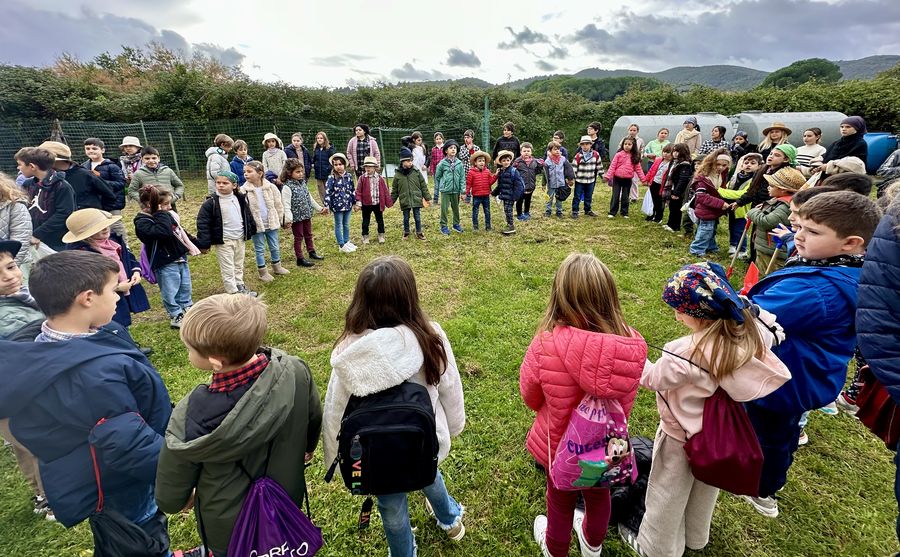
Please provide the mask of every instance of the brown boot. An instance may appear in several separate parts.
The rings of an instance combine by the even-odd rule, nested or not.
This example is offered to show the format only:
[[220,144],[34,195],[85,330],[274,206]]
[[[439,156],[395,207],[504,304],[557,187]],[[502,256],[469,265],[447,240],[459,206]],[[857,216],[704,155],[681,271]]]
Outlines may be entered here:
[[290,271],[282,266],[280,262],[273,262],[272,265],[273,271],[275,275],[285,275],[290,274]]
[[268,271],[267,267],[259,267],[258,270],[260,278],[262,282],[267,283],[273,281],[274,277]]

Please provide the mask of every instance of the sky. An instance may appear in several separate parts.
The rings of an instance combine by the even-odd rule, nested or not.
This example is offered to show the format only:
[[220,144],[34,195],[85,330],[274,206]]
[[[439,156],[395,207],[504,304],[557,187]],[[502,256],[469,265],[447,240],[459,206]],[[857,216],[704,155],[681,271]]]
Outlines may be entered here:
[[496,84],[537,75],[574,73],[587,68],[657,71],[676,66],[731,64],[771,71],[799,59],[817,57],[846,61],[872,55],[900,53],[900,0],[645,0],[639,3],[611,0],[586,3],[517,0],[513,2],[463,2],[340,0],[329,2],[303,0],[276,2],[173,0],[104,3],[75,0],[4,0],[7,25],[0,37],[0,63],[34,66],[50,65],[62,52],[87,60],[103,52],[119,52],[121,45],[142,46],[153,41],[189,56],[197,52],[237,67],[255,80],[313,87],[336,87],[474,77]]

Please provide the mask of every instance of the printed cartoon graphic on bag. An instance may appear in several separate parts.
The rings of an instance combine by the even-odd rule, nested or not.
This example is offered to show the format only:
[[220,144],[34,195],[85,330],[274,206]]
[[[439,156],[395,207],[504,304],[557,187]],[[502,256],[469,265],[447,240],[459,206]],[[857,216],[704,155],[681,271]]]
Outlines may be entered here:
[[586,395],[572,412],[565,434],[559,443],[555,457],[551,462],[550,477],[556,489],[569,491],[590,488],[607,488],[630,485],[637,477],[634,455],[629,439],[625,414],[621,404],[617,401]]

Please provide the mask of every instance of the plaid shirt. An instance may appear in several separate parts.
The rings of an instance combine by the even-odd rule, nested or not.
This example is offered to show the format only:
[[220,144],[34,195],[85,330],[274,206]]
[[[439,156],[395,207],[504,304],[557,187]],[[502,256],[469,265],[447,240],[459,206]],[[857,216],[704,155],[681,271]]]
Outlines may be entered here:
[[229,392],[234,390],[255,380],[267,366],[269,361],[265,354],[258,354],[256,359],[252,362],[238,369],[227,372],[214,374],[211,382],[208,388],[209,392]]
[[730,146],[728,142],[723,139],[719,141],[714,141],[710,139],[703,142],[697,152],[697,156],[704,156],[720,148],[724,148],[730,152]]
[[477,145],[473,143],[470,149],[465,144],[461,145],[458,154],[459,159],[464,163],[464,170],[466,175],[468,175],[468,172],[472,167],[470,159],[471,155],[480,150]]
[[574,157],[572,163],[575,173],[575,179],[576,183],[585,184],[595,183],[597,179],[598,174],[603,171],[603,165],[597,152],[593,151],[592,157],[590,161],[586,161],[582,150],[579,150]]
[[35,342],[53,342],[66,341],[81,338],[85,338],[94,335],[97,331],[92,331],[88,333],[66,333],[52,329],[45,320],[41,326],[41,333],[35,338]]

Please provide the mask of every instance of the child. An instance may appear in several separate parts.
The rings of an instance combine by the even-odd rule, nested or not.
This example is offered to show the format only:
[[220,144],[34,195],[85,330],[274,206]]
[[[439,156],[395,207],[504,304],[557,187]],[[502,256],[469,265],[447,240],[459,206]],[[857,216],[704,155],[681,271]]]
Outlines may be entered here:
[[420,171],[427,184],[429,172],[429,166],[427,162],[426,148],[422,134],[418,131],[414,131],[411,135],[413,146],[411,151],[413,158],[412,160],[414,169]]
[[586,129],[588,137],[591,139],[591,149],[598,152],[602,158],[608,158],[608,151],[604,142],[599,136],[602,126],[598,120],[589,124]]
[[214,139],[214,145],[206,150],[205,154],[206,158],[206,175],[208,186],[208,196],[214,195],[216,190],[215,183],[218,176],[221,171],[229,170],[231,166],[227,158],[227,154],[231,151],[235,141],[229,136],[220,132]]
[[815,127],[806,129],[803,133],[803,140],[804,144],[797,149],[797,154],[796,163],[799,170],[807,177],[811,177],[813,162],[821,164],[822,158],[826,151],[825,147],[819,144],[822,133],[822,129]]
[[52,141],[45,141],[38,147],[48,151],[55,157],[54,168],[59,172],[63,172],[67,181],[75,193],[75,209],[92,208],[105,209],[112,208],[116,202],[116,197],[109,185],[92,172],[77,164],[72,159],[71,149],[63,143]]
[[[0,415],[9,417],[9,426],[16,439],[38,459],[42,484],[57,521],[68,528],[81,522],[98,510],[114,512],[158,542],[160,555],[169,555],[165,513],[158,509],[153,495],[158,456],[171,411],[171,401],[159,373],[139,350],[126,330],[111,320],[116,310],[119,268],[116,262],[99,254],[80,251],[66,251],[48,256],[35,263],[30,280],[31,293],[46,317],[34,342],[0,342],[0,351],[4,356],[4,387],[0,393]],[[109,549],[116,554],[130,554],[136,547],[117,547]],[[115,546],[120,538],[114,536],[104,541]],[[102,482],[102,497],[98,484]]]
[[702,142],[702,137],[698,123],[697,118],[693,116],[688,116],[683,123],[683,129],[678,132],[675,139],[675,143],[684,143],[687,145],[692,157],[697,153]]
[[659,155],[654,155],[653,162],[646,176],[646,179],[653,203],[653,214],[646,217],[646,221],[651,221],[658,224],[662,222],[665,206],[663,195],[664,186],[672,165],[673,144],[667,142],[661,149]]
[[548,199],[544,215],[546,217],[550,217],[555,202],[556,218],[562,218],[562,201],[558,196],[559,189],[565,186],[572,188],[575,182],[575,172],[571,164],[561,153],[561,145],[554,140],[547,144],[547,157],[544,163],[544,182],[547,188]]
[[192,283],[187,259],[188,249],[175,233],[176,223],[170,212],[160,207],[160,192],[155,186],[149,185],[142,188],[140,194],[141,211],[134,218],[135,231],[148,256],[150,267],[156,276],[164,308],[169,316],[171,328],[180,328],[184,315],[192,306]]
[[[451,438],[460,435],[465,425],[464,396],[458,368],[447,336],[438,324],[429,320],[421,309],[415,277],[407,262],[394,255],[375,259],[362,270],[357,281],[342,332],[331,355],[332,372],[326,394],[323,424],[324,462],[333,462],[338,450],[336,439],[341,426],[341,419],[350,397],[371,394],[408,381],[422,386],[427,390],[434,408],[438,446],[438,463],[444,461],[450,452]],[[377,502],[390,552],[393,557],[413,557],[416,551],[414,534],[410,525],[407,493],[378,495]],[[464,508],[450,496],[439,470],[434,483],[423,489],[429,511],[451,540],[460,541],[465,533],[463,522]]]
[[341,252],[350,254],[358,248],[350,241],[350,219],[355,199],[355,189],[352,174],[346,170],[348,159],[343,153],[335,153],[329,160],[333,170],[326,183],[325,196],[325,207],[333,213],[335,237]]
[[252,237],[259,276],[263,282],[271,282],[274,278],[268,271],[265,260],[265,250],[268,245],[274,275],[286,275],[291,272],[282,266],[279,242],[279,230],[282,225],[284,217],[284,210],[281,198],[281,194],[273,184],[264,178],[263,164],[257,161],[251,161],[245,165],[245,184],[241,189],[247,196],[248,206],[255,222],[256,233]]
[[27,279],[32,261],[31,252],[28,248],[32,235],[32,224],[26,200],[25,192],[15,184],[13,180],[0,172],[0,241],[12,241],[19,242],[25,249],[19,249],[14,257],[17,267]]
[[329,159],[335,152],[335,148],[330,142],[327,135],[324,131],[319,131],[316,135],[312,159],[315,179],[320,200],[324,205],[325,201],[325,183],[332,171]]
[[[84,151],[88,160],[82,163],[82,167],[91,172],[105,182],[113,192],[115,200],[109,207],[109,211],[114,215],[120,215],[126,203],[126,181],[121,167],[104,156],[105,152],[105,144],[100,138],[89,138],[84,141]],[[113,226],[113,231],[124,239],[126,238],[126,231],[123,223],[120,219]]]
[[[565,134],[562,130],[558,130],[553,133],[552,140],[558,143],[560,147],[559,149],[562,157],[568,160],[568,152],[564,145],[565,138]],[[549,148],[545,154],[545,160],[549,155]]]
[[[786,226],[789,222],[790,208],[789,204],[792,196],[804,185],[806,180],[800,172],[793,168],[783,168],[772,174],[765,174],[764,178],[768,184],[768,191],[770,199],[758,207],[748,210],[747,217],[755,226],[753,240],[756,253],[755,262],[761,276],[765,276],[773,268],[780,268],[788,257],[783,250],[777,248],[769,233],[780,225]],[[770,262],[774,257],[777,267],[770,266]]]
[[[247,142],[241,139],[237,139],[234,143],[233,147],[235,154],[230,162],[230,170],[238,179],[237,183],[239,186],[243,185],[245,181],[244,174],[244,167],[247,162],[254,160],[248,153],[248,146]],[[218,174],[215,178],[218,179]]]
[[228,171],[221,171],[216,179],[216,194],[206,199],[197,214],[197,246],[204,251],[214,246],[225,291],[229,294],[247,294],[255,297],[256,292],[248,290],[244,283],[245,242],[251,239],[256,232],[256,223],[250,211],[246,197],[238,188],[238,175]]
[[470,169],[466,177],[466,195],[472,199],[472,216],[473,230],[479,230],[478,212],[479,207],[483,207],[485,226],[486,231],[492,230],[490,206],[491,187],[497,180],[497,174],[490,171],[486,166],[490,161],[490,154],[478,150],[471,158],[474,168]]
[[[580,142],[580,149],[573,158],[572,163],[575,175],[575,184],[572,203],[572,218],[578,218],[580,202],[583,196],[586,216],[595,217],[596,213],[592,212],[592,199],[597,177],[601,172],[603,168],[599,153],[591,148],[592,142],[589,136],[582,136]],[[627,193],[630,189],[630,183],[626,194],[625,205],[627,208]],[[623,214],[627,216],[627,209],[623,209]]]
[[459,199],[465,188],[466,177],[463,171],[464,167],[461,161],[457,158],[458,146],[456,140],[449,140],[443,146],[443,158],[434,171],[435,188],[440,191],[441,210],[440,215],[440,229],[442,234],[449,235],[450,231],[448,227],[448,208],[452,209],[453,223],[453,230],[459,233],[465,232],[460,224],[459,211]]
[[303,144],[303,134],[300,132],[294,132],[291,137],[291,144],[285,147],[284,151],[288,159],[294,158],[300,160],[303,164],[304,169],[312,169],[313,167],[312,158],[308,150]]
[[369,244],[369,227],[371,216],[374,214],[377,225],[378,243],[382,245],[385,241],[383,211],[393,205],[385,179],[378,172],[378,164],[374,157],[365,157],[363,164],[365,172],[359,179],[357,188],[355,193],[356,207],[362,210],[362,232],[363,244]]
[[[458,155],[464,166],[464,172],[467,177],[472,165],[470,158],[479,149],[474,144],[474,130],[468,129],[464,131],[463,140],[463,145],[459,148]],[[467,193],[465,200],[466,204],[471,202],[471,197]]]
[[496,142],[492,152],[492,157],[496,162],[499,152],[502,150],[507,150],[513,153],[513,159],[520,157],[520,143],[518,138],[514,136],[515,128],[514,124],[511,122],[506,122],[503,126],[502,135]]
[[727,148],[721,148],[707,155],[697,167],[694,180],[693,188],[695,192],[694,203],[695,216],[698,220],[696,234],[689,248],[689,253],[696,257],[703,257],[708,253],[718,253],[718,246],[715,238],[718,219],[734,209],[735,203],[726,203],[719,193],[719,189],[728,173],[732,160]]
[[411,211],[414,219],[416,237],[420,240],[426,239],[421,227],[420,209],[423,205],[427,206],[429,195],[427,180],[414,165],[415,156],[408,148],[402,148],[399,153],[400,165],[392,181],[391,198],[394,203],[399,201],[403,215],[404,240],[408,239],[410,232],[409,220]]
[[507,226],[502,233],[505,235],[511,235],[516,233],[515,227],[513,221],[513,208],[515,203],[523,194],[525,187],[524,181],[520,173],[512,166],[513,154],[511,151],[501,150],[497,162],[499,167],[495,172],[497,176],[497,184],[492,194],[498,197],[503,203]]
[[127,136],[123,138],[120,148],[122,154],[119,159],[127,185],[130,185],[133,175],[140,167],[142,163],[143,148],[138,138],[133,136]]
[[[729,181],[726,187],[719,189],[719,195],[727,201],[736,203],[748,190],[762,162],[762,157],[757,153],[748,153],[738,159],[736,166],[738,170]],[[743,233],[746,226],[746,216],[748,209],[746,205],[735,206],[734,211],[729,213],[729,256],[733,255],[737,252],[741,253],[741,258],[746,258],[747,236]],[[743,244],[738,245],[743,234],[744,238]]]
[[261,346],[267,327],[266,305],[254,297],[217,294],[199,301],[185,320],[180,334],[192,366],[211,373],[209,384],[200,384],[175,406],[161,451],[156,476],[156,499],[163,512],[176,513],[194,506],[201,537],[211,555],[225,555],[231,539],[236,518],[241,510],[253,479],[266,476],[276,481],[299,508],[308,493],[304,469],[312,459],[321,432],[322,410],[319,395],[309,368],[305,362],[278,349]]
[[279,137],[275,134],[270,132],[265,134],[262,142],[264,149],[261,159],[263,167],[263,177],[271,171],[277,178],[280,174],[287,157],[283,149],[283,144]]
[[[429,167],[429,174],[436,176],[436,170],[439,163],[443,160],[444,154],[444,138],[442,133],[436,132],[434,135],[434,140],[435,144],[431,151]],[[435,177],[433,201],[436,205],[439,201],[439,192],[437,180]]]
[[67,231],[65,221],[75,209],[74,191],[64,178],[64,174],[57,173],[53,168],[54,157],[48,150],[27,147],[19,150],[15,155],[18,170],[27,178],[22,187],[28,198],[32,229],[29,241],[31,246],[37,247],[42,243],[56,251],[65,250],[65,244],[61,239]]
[[756,510],[768,517],[778,516],[778,505],[773,496],[784,485],[799,439],[799,418],[804,411],[822,407],[836,399],[846,381],[847,367],[856,347],[855,320],[858,282],[866,246],[879,222],[880,214],[873,201],[863,196],[842,192],[828,192],[815,197],[800,207],[795,240],[798,256],[790,260],[785,267],[760,281],[748,293],[752,301],[777,316],[786,336],[776,352],[791,372],[792,379],[769,396],[745,405],[763,451],[764,460],[759,497],[747,498]]
[[145,186],[151,185],[160,190],[172,194],[175,203],[183,196],[185,185],[172,169],[160,163],[159,153],[154,147],[148,147],[143,150],[142,157],[142,166],[133,174],[129,189],[129,198],[139,201],[141,192]]
[[669,128],[661,128],[658,132],[656,138],[647,143],[643,151],[643,156],[653,163],[662,156],[662,152],[663,148],[672,143],[668,140],[669,132]]
[[731,154],[733,159],[736,160],[746,154],[752,153],[756,153],[758,146],[750,143],[749,140],[749,136],[746,131],[738,130],[735,134],[732,140],[732,144],[730,147]]
[[147,311],[150,307],[146,294],[141,284],[141,273],[139,264],[122,238],[111,232],[111,226],[122,217],[97,209],[89,208],[73,212],[65,222],[69,231],[62,239],[68,244],[68,249],[94,252],[112,259],[118,266],[118,283],[113,290],[119,295],[113,320],[120,324],[123,328],[128,329],[132,322],[131,314]]
[[663,199],[668,203],[669,215],[666,223],[662,228],[667,231],[673,233],[680,230],[683,218],[682,208],[693,174],[693,170],[691,162],[691,156],[688,145],[683,143],[674,143],[672,153],[673,158],[663,190]]
[[775,317],[761,309],[759,318],[744,303],[729,283],[721,266],[712,262],[686,265],[668,280],[662,298],[675,312],[675,319],[691,330],[690,334],[665,344],[661,358],[643,369],[640,385],[655,392],[660,421],[656,435],[645,503],[646,511],[637,537],[620,526],[623,536],[642,556],[681,556],[686,548],[700,550],[708,544],[710,526],[719,490],[695,479],[692,475],[684,449],[685,441],[703,429],[704,402],[720,387],[736,402],[747,402],[768,395],[790,379],[790,372],[769,348],[777,339],[761,321],[774,322]]
[[762,130],[763,139],[758,146],[758,151],[766,160],[774,148],[780,145],[787,144],[792,131],[791,129],[786,127],[782,122],[775,122],[770,126]]
[[[585,395],[618,401],[627,417],[631,412],[647,353],[647,346],[640,334],[626,324],[613,278],[607,267],[593,255],[572,253],[562,263],[554,278],[547,311],[525,355],[520,371],[520,391],[525,404],[538,414],[527,436],[526,446],[532,457],[546,470],[551,470],[551,458],[567,428],[572,412]],[[544,557],[563,557],[567,555],[573,526],[583,555],[600,556],[611,513],[609,489],[595,488],[578,491],[563,491],[554,486],[548,472],[546,492],[547,514],[536,516],[533,533]],[[576,504],[579,494],[583,497],[585,511],[576,511]]]
[[[310,260],[323,260],[324,256],[317,255],[313,241],[312,220],[313,212],[327,215],[327,209],[323,209],[310,195],[305,175],[305,168],[300,160],[296,158],[289,158],[285,164],[280,179],[284,186],[281,193],[284,212],[284,228],[291,229],[294,239],[294,249],[297,265],[304,267],[313,267],[314,263]],[[304,241],[309,255],[309,259],[305,258],[303,252]]]
[[363,163],[366,156],[374,156],[380,168],[381,162],[381,156],[377,142],[374,138],[369,135],[370,129],[368,125],[360,123],[354,127],[354,135],[348,143],[347,150],[347,157],[350,171],[354,173],[357,178],[364,173]]
[[[641,181],[645,181],[646,177],[641,166],[641,159],[636,140],[630,136],[623,139],[620,148],[611,161],[610,166],[605,176],[606,181],[612,188],[612,194],[608,218],[613,218],[620,209],[622,217],[628,219],[629,205],[629,196],[632,186],[632,182],[635,176]],[[593,193],[593,187],[591,186],[585,197],[585,214],[594,217],[594,213],[590,210],[590,199]],[[577,208],[573,203],[573,217],[577,216]],[[580,154],[584,158],[581,151],[576,157],[576,160]],[[580,179],[576,178],[576,187]]]
[[513,161],[512,165],[522,177],[524,181],[524,195],[516,201],[515,207],[517,219],[523,221],[530,220],[530,209],[533,194],[536,188],[537,176],[542,173],[544,161],[533,157],[533,144],[526,142],[521,144],[521,156],[517,158]]

